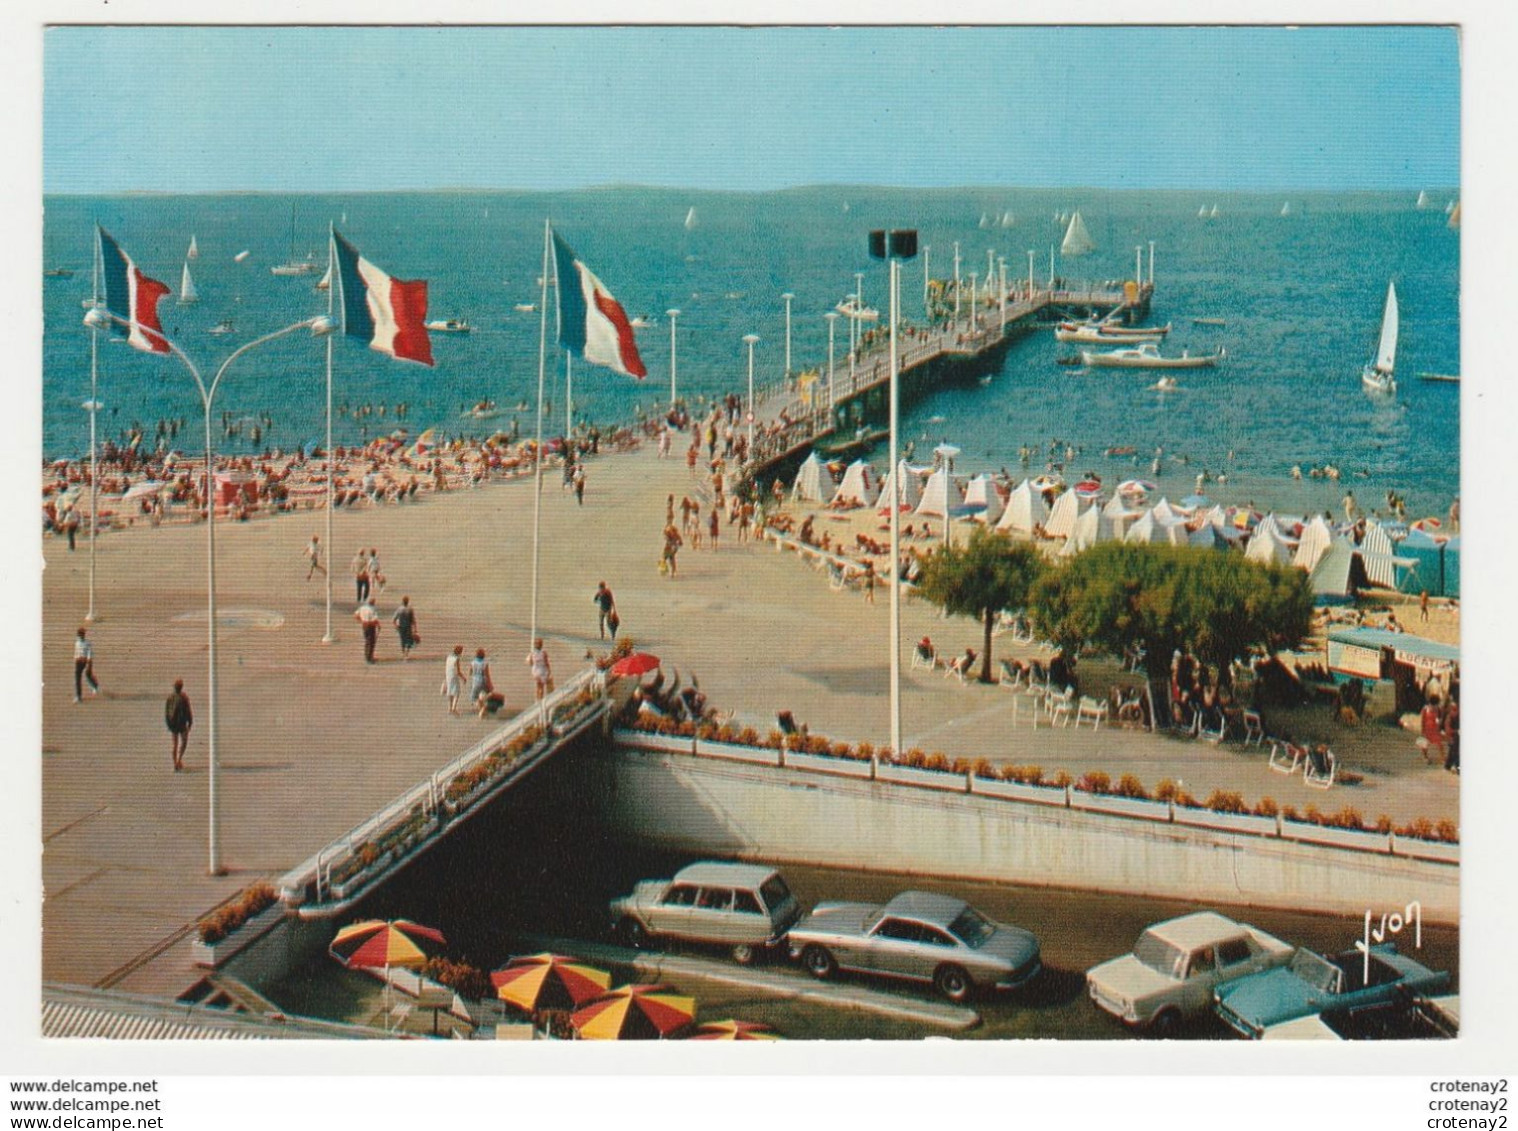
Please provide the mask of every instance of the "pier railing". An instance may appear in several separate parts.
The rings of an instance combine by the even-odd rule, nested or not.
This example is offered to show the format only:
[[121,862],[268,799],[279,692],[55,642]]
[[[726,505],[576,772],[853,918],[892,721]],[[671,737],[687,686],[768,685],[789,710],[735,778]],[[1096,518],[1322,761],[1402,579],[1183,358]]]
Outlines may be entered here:
[[323,918],[342,913],[380,886],[383,882],[600,719],[608,709],[604,674],[588,668],[525,710],[286,873],[275,884],[283,903],[307,918]]

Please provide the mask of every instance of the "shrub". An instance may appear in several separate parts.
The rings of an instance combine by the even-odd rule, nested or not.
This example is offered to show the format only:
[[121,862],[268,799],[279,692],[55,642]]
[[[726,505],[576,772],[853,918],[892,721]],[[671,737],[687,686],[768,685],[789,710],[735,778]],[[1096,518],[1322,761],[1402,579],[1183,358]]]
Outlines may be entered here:
[[1430,840],[1435,839],[1435,828],[1433,822],[1424,817],[1420,817],[1396,829],[1397,835],[1419,839]]
[[859,760],[864,761],[869,761],[877,755],[873,744],[866,742],[859,742],[853,748],[853,756]]
[[1071,784],[1072,778],[1066,771],[1062,770],[1056,773],[1052,779],[1052,783],[1055,787],[1062,788],[1068,788]]
[[953,773],[963,776],[969,774],[972,768],[972,764],[971,760],[965,757],[954,757],[950,764],[950,768]]
[[1099,795],[1111,793],[1111,780],[1108,774],[1098,771],[1085,773],[1075,784],[1076,790]]
[[828,753],[833,757],[841,759],[852,757],[853,748],[846,742],[834,742],[829,745]]
[[1459,843],[1459,832],[1457,824],[1451,819],[1446,818],[1438,821],[1435,827],[1435,834],[1438,840],[1448,843]]
[[946,755],[935,751],[924,758],[922,762],[923,768],[935,771],[943,771],[949,769],[949,761]]
[[972,766],[972,772],[977,778],[993,779],[997,777],[997,769],[988,758],[983,757],[975,760]]
[[260,881],[246,889],[226,904],[207,915],[197,924],[200,941],[209,944],[214,944],[242,926],[246,921],[274,904],[278,895],[270,884]]
[[1161,780],[1155,788],[1153,796],[1160,801],[1173,802],[1179,792],[1179,788],[1173,780],[1167,778]]
[[1145,800],[1149,799],[1149,793],[1140,780],[1133,773],[1124,773],[1119,780],[1115,792],[1120,796]]
[[738,744],[750,746],[757,746],[761,745],[759,735],[756,729],[751,726],[742,728],[734,737],[734,741]]
[[919,749],[915,748],[905,753],[905,764],[910,767],[917,768],[923,768],[926,762],[926,753]]
[[718,740],[718,733],[719,729],[716,724],[709,722],[701,722],[696,727],[696,737],[701,740],[706,741],[714,741]]
[[806,753],[814,755],[828,755],[832,753],[832,743],[826,737],[819,735],[809,735],[801,742],[801,747]]
[[731,744],[738,744],[740,731],[730,723],[723,723],[716,728],[715,741]]
[[1392,819],[1388,814],[1383,813],[1378,816],[1375,825],[1376,831],[1383,834],[1388,834],[1394,831],[1394,823]]
[[1178,806],[1188,808],[1200,808],[1201,806],[1197,799],[1188,791],[1183,788],[1179,788],[1172,802]]
[[1256,805],[1253,810],[1255,815],[1265,817],[1276,817],[1280,811],[1279,807],[1273,799],[1267,796],[1261,799]]
[[1323,824],[1332,827],[1359,830],[1364,828],[1363,818],[1361,813],[1352,806],[1346,805],[1337,812],[1323,818]]
[[1239,814],[1247,811],[1247,807],[1240,792],[1214,789],[1204,805],[1210,810],[1221,813]]
[[1281,814],[1282,819],[1293,821],[1300,821],[1301,818],[1296,808],[1290,804],[1282,807]]
[[766,737],[759,743],[762,747],[779,750],[786,745],[786,737],[782,731],[776,729],[770,731]]
[[1304,811],[1304,820],[1309,823],[1320,825],[1324,823],[1324,816],[1315,804],[1308,804]]
[[462,998],[479,1001],[493,996],[493,988],[487,973],[468,963],[437,957],[427,960],[420,969],[420,975],[453,990]]

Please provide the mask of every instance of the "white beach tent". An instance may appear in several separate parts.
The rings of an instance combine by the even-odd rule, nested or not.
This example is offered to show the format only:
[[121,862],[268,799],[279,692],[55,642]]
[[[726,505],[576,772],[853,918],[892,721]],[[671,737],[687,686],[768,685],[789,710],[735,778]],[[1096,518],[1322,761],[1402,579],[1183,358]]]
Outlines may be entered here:
[[1378,522],[1369,522],[1360,549],[1367,576],[1371,584],[1388,588],[1396,588],[1396,563],[1390,538]]
[[1311,574],[1323,556],[1333,542],[1333,533],[1321,516],[1315,516],[1303,529],[1293,560],[1294,565]]
[[1229,542],[1224,536],[1221,529],[1208,522],[1203,522],[1196,530],[1187,532],[1187,543],[1192,546],[1221,550],[1228,550]]
[[1042,526],[1047,523],[1050,512],[1041,492],[1035,492],[1029,479],[1025,479],[1011,491],[1004,511],[995,529],[1004,531],[1032,535],[1035,525]]
[[900,460],[895,471],[887,475],[880,494],[880,501],[889,510],[892,498],[899,500],[899,505],[914,508],[918,505],[922,497],[919,470],[908,464],[906,460]]
[[950,508],[960,505],[963,501],[963,493],[946,468],[941,466],[930,475],[919,502],[914,511],[915,515],[947,518]]
[[1368,580],[1359,552],[1348,538],[1334,538],[1319,556],[1317,563],[1310,573],[1310,581],[1316,604],[1333,604],[1345,602],[1352,599],[1357,589],[1365,585]]
[[1163,497],[1151,508],[1151,513],[1157,523],[1169,524],[1177,519],[1185,517],[1169,504],[1167,499]]
[[1046,532],[1052,537],[1069,538],[1072,534],[1077,520],[1084,512],[1093,508],[1095,499],[1081,497],[1077,492],[1070,490],[1060,494],[1050,511],[1048,519],[1044,524]]
[[984,505],[985,510],[980,513],[979,520],[988,524],[994,524],[1005,510],[1005,504],[993,476],[989,473],[984,473],[970,480],[965,490],[964,501],[967,505]]
[[1290,564],[1292,560],[1292,552],[1280,535],[1272,517],[1268,516],[1256,526],[1243,555],[1247,560],[1267,564]]
[[1094,505],[1084,510],[1075,520],[1064,545],[1060,551],[1060,556],[1072,556],[1083,551],[1100,542],[1113,540],[1112,524],[1103,515],[1101,510]]
[[1125,542],[1167,543],[1171,545],[1186,545],[1189,533],[1183,519],[1171,512],[1168,519],[1157,505],[1136,520],[1128,529],[1123,538]]
[[1116,495],[1103,507],[1101,513],[1106,522],[1108,536],[1121,539],[1126,532],[1129,523],[1138,518],[1143,512],[1139,510],[1131,509],[1123,502],[1121,495]]
[[879,496],[880,484],[877,476],[872,468],[861,458],[848,465],[834,498],[859,500],[863,505],[870,506],[874,504]]
[[825,503],[831,500],[833,487],[830,474],[813,451],[799,467],[793,488],[792,496],[796,501]]

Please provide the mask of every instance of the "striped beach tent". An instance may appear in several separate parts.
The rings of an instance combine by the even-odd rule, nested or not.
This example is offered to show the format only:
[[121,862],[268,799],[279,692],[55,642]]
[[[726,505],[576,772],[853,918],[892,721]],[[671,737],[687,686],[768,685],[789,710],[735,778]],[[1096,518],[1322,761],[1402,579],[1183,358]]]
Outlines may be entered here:
[[873,468],[862,459],[857,459],[847,467],[842,480],[835,494],[835,498],[857,499],[866,506],[874,505],[879,495],[880,489],[880,481]]
[[1334,537],[1332,532],[1321,516],[1315,516],[1303,529],[1293,560],[1293,565],[1310,573],[1314,570],[1323,555],[1333,543]]
[[899,461],[896,469],[887,475],[881,491],[880,497],[888,512],[893,499],[897,500],[897,505],[914,509],[922,499],[922,490],[920,480],[920,473],[903,459]]
[[800,466],[794,483],[792,495],[795,501],[825,503],[831,500],[832,493],[831,477],[813,451]]

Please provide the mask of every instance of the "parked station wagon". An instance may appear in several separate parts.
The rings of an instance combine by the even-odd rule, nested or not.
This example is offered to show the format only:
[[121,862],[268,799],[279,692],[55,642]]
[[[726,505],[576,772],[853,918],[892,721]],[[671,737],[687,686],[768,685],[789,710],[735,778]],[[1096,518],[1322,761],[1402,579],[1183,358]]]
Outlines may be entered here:
[[790,927],[801,918],[802,909],[778,871],[765,865],[705,861],[683,868],[673,879],[641,881],[630,894],[610,903],[615,929],[628,944],[639,948],[657,937],[728,947],[734,960],[747,965],[758,953],[780,946]]
[[1198,912],[1149,926],[1140,936],[1132,953],[1104,962],[1087,972],[1088,989],[1094,1004],[1131,1026],[1150,1028],[1159,1034],[1169,1032],[1183,1019],[1206,1014],[1213,1006],[1213,990],[1218,984],[1287,963],[1294,948],[1263,931],[1213,912]]
[[932,984],[952,1001],[963,1001],[977,988],[1011,989],[1025,984],[1041,970],[1039,943],[1032,932],[992,921],[959,898],[910,890],[897,895],[883,906],[842,902],[821,904],[790,932],[789,950],[815,977],[826,978],[841,969],[877,974]]

